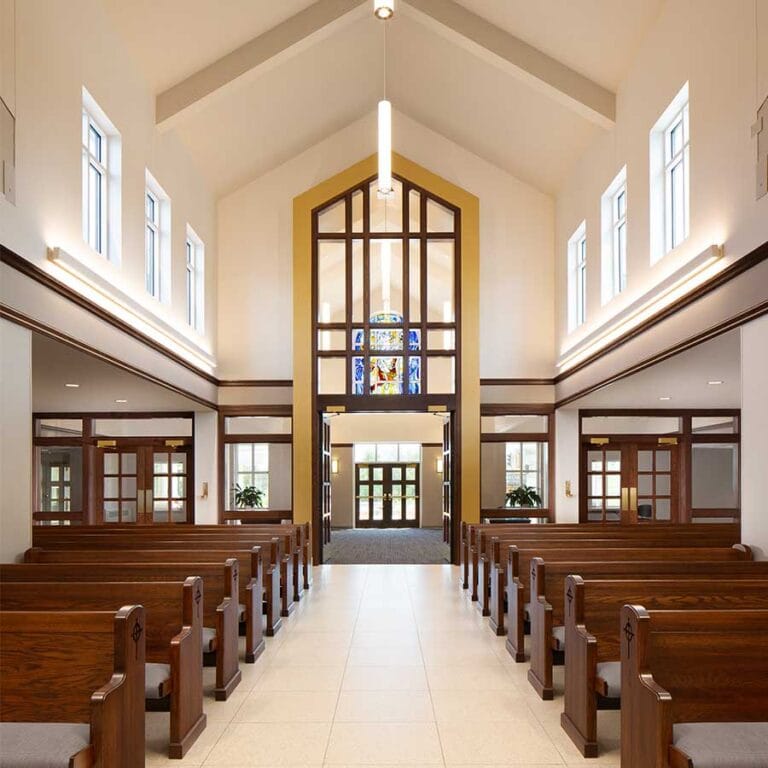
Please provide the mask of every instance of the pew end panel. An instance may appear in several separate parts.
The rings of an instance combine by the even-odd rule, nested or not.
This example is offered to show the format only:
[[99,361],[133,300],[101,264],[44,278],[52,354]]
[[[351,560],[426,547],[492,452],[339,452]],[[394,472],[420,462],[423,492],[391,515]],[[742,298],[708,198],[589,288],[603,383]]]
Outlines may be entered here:
[[[0,620],[0,719],[4,723],[86,723],[90,725],[90,753],[95,768],[143,768],[145,745],[144,696],[145,636],[145,614],[142,606],[126,606],[115,612],[1,612]],[[38,649],[34,655],[29,653],[30,646]],[[88,755],[81,754],[79,760],[87,759]]]
[[265,648],[265,643],[263,625],[264,574],[264,566],[261,547],[253,547],[251,554],[251,560],[250,579],[242,578],[246,588],[241,591],[245,604],[246,640],[245,659],[246,663],[254,663],[263,652]]
[[239,561],[235,558],[228,558],[225,564],[225,595],[223,601],[216,609],[216,635],[217,639],[216,658],[216,682],[214,692],[216,700],[225,701],[241,681],[241,673],[239,666],[238,636],[239,616]]
[[529,613],[530,617],[530,667],[528,673],[529,682],[543,700],[552,700],[554,696],[553,673],[553,649],[552,645],[553,613],[552,606],[546,599],[544,592],[544,560],[535,556],[531,561],[530,574],[530,592],[531,596]]
[[514,545],[509,547],[506,567],[507,571],[506,581],[507,587],[507,609],[506,618],[507,634],[506,649],[518,664],[526,661],[524,645],[525,625],[525,588],[519,577],[519,549]]

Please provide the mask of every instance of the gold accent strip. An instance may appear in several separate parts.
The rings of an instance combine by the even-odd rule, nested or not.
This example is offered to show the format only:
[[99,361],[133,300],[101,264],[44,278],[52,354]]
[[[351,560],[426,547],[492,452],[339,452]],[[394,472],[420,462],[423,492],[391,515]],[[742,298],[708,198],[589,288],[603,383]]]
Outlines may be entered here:
[[678,437],[658,437],[658,445],[678,445]]
[[183,439],[170,439],[165,441],[165,446],[173,448],[183,446],[185,442]]
[[347,408],[343,405],[330,405],[325,408],[325,413],[345,413]]
[[621,490],[621,511],[625,512],[629,510],[629,489],[624,486]]
[[610,439],[607,437],[590,437],[590,444],[597,445],[604,445],[609,443]]
[[97,440],[97,448],[102,448],[117,447],[117,440]]
[[629,510],[636,513],[638,509],[637,491],[637,487],[629,487]]
[[427,409],[429,413],[444,413],[448,410],[446,405],[429,405]]

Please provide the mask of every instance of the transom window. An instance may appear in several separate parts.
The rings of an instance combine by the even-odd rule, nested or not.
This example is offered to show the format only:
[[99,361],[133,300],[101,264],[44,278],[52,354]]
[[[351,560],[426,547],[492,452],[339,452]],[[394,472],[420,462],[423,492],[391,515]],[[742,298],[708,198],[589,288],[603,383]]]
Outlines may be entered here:
[[202,241],[188,225],[185,246],[186,294],[187,323],[198,332],[202,333],[204,328],[204,247]]
[[455,395],[457,326],[456,275],[459,211],[404,179],[394,179],[394,192],[387,200],[379,197],[375,180],[352,189],[313,213],[315,240],[315,338],[317,392],[321,395],[350,395],[362,397],[442,395]]
[[422,454],[421,443],[356,443],[353,449],[354,463],[420,463]]
[[568,242],[568,301],[569,329],[574,330],[586,322],[587,254],[586,231],[586,223],[582,222]]

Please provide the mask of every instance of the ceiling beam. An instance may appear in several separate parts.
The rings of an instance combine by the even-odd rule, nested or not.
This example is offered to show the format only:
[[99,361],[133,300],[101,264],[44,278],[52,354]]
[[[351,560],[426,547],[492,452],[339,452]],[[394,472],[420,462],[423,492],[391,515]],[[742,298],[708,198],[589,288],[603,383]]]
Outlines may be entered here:
[[611,128],[615,125],[616,98],[614,93],[470,11],[453,0],[408,0],[402,4],[404,10],[449,39],[509,72],[578,112],[591,121],[605,128]]
[[[184,113],[201,106],[217,92],[250,73],[274,65],[288,56],[296,54],[330,31],[331,26],[363,4],[366,0],[318,0],[315,3],[159,94],[156,98],[156,125],[161,128],[171,128]],[[357,14],[351,14],[350,19],[357,18]]]

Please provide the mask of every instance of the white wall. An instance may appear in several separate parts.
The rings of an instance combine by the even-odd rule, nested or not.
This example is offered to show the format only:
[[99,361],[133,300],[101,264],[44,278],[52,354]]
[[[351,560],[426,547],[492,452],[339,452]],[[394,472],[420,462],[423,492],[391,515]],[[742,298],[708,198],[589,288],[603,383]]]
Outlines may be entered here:
[[[579,521],[579,440],[578,409],[561,408],[555,412],[555,448],[556,456],[555,479],[555,496],[556,522],[563,523],[574,523]],[[565,493],[565,481],[570,482],[572,496],[567,497]]]
[[764,316],[742,327],[742,404],[741,449],[741,494],[742,540],[753,547],[757,559],[768,559],[768,439],[768,409],[766,405],[766,393],[768,389],[768,360],[765,353],[768,348],[768,316]]
[[[292,378],[292,201],[294,197],[376,151],[376,115],[370,114],[219,201],[219,359],[222,378]],[[544,377],[553,374],[553,271],[552,260],[553,200],[400,113],[394,114],[394,150],[480,197],[481,286],[480,291],[481,343],[481,377]]]
[[[218,491],[218,415],[214,412],[196,412],[194,418],[195,442],[194,454],[195,470],[195,485],[193,492],[195,503],[195,523],[200,524],[215,524],[219,522],[218,513],[219,496]],[[208,495],[204,500],[201,496],[203,483],[208,483]]]
[[[762,55],[756,59],[755,2],[724,2],[720,0],[677,0],[665,4],[617,93],[617,120],[615,128],[598,139],[579,161],[557,197],[555,252],[557,279],[557,350],[578,340],[675,269],[711,245],[724,243],[727,258],[741,257],[768,238],[768,195],[755,202],[756,144],[749,131],[759,105],[768,95],[768,56],[763,45]],[[649,211],[649,130],[685,82],[690,82],[691,213],[689,238],[652,268],[650,262]],[[628,290],[603,308],[600,303],[600,197],[624,163],[628,172]],[[568,339],[566,301],[566,248],[568,238],[583,219],[587,223],[588,259],[587,323]],[[768,24],[768,1],[757,0],[763,38]]]
[[[41,0],[15,0],[16,46],[15,93],[17,129],[16,142],[16,206],[0,198],[0,231],[3,244],[47,270],[46,248],[59,246],[93,266],[147,306],[158,306],[144,290],[144,202],[145,168],[149,169],[172,199],[172,303],[157,310],[164,318],[185,331],[185,228],[188,221],[206,244],[206,333],[198,342],[212,350],[216,340],[216,223],[213,197],[174,133],[159,134],[154,128],[154,97],[97,0],[72,0],[63,4]],[[88,248],[82,238],[81,199],[81,114],[83,85],[87,88],[120,132],[122,139],[122,241],[120,269],[113,270]]]
[[0,320],[0,358],[2,374],[0,379],[0,487],[4,490],[0,496],[0,562],[12,562],[18,559],[31,544],[32,477],[32,363],[31,332],[5,320]]

